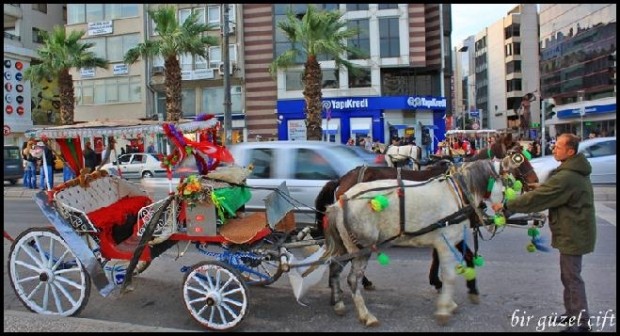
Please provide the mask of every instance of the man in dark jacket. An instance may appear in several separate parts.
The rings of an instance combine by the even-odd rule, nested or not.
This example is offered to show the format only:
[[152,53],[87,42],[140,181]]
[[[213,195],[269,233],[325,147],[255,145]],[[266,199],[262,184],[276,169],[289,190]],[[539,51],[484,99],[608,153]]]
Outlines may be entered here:
[[90,141],[85,142],[85,148],[83,153],[84,159],[84,163],[85,167],[90,168],[89,172],[94,172],[96,168],[96,154],[92,148],[91,145]]
[[559,167],[551,173],[549,179],[534,190],[526,193],[516,199],[509,201],[504,205],[500,203],[492,205],[493,210],[497,212],[503,208],[508,213],[527,213],[541,211],[545,209],[549,209],[549,225],[552,235],[552,246],[560,251],[560,270],[561,281],[564,287],[563,297],[566,311],[563,319],[568,327],[563,331],[572,332],[584,332],[590,330],[588,308],[584,281],[581,276],[582,262],[582,255],[593,252],[596,238],[596,226],[592,184],[590,180],[591,165],[582,153],[578,153],[579,137],[567,133],[559,136],[553,151],[554,158],[561,163]]

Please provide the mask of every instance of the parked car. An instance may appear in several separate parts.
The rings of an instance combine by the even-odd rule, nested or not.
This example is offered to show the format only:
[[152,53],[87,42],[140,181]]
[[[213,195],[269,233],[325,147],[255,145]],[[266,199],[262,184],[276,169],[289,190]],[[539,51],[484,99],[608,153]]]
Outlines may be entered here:
[[[352,169],[366,163],[361,157],[355,154],[344,145],[318,141],[270,141],[268,142],[250,142],[231,145],[229,149],[235,160],[236,165],[246,167],[251,163],[254,167],[252,172],[247,179],[247,185],[255,187],[265,187],[269,189],[251,189],[252,197],[245,207],[246,211],[264,210],[265,206],[264,199],[285,180],[291,196],[295,202],[294,206],[298,207],[296,211],[296,221],[300,223],[314,223],[314,202],[319,192],[330,179],[338,179]],[[169,181],[165,179],[154,178],[141,181],[142,186],[148,191],[155,194],[155,199],[160,199],[165,196],[169,186]],[[172,185],[176,186],[180,180],[173,178]]]
[[[600,138],[587,139],[580,142],[578,151],[584,154],[592,166],[592,172],[590,177],[593,184],[616,184],[616,137],[598,137]],[[544,181],[551,170],[555,169],[560,163],[554,159],[553,155],[548,155],[543,157],[532,159],[530,162],[538,174],[540,179]]]
[[24,172],[23,161],[20,147],[13,145],[4,145],[4,154],[3,158],[4,168],[4,181],[9,181],[11,185],[15,185],[19,179],[23,178]]
[[117,162],[108,163],[103,165],[101,169],[106,170],[112,174],[116,174],[117,168],[120,169],[122,177],[126,179],[134,179],[158,177],[166,177],[166,170],[161,165],[161,161],[159,157],[153,154],[147,153],[130,153],[121,155],[117,158]]

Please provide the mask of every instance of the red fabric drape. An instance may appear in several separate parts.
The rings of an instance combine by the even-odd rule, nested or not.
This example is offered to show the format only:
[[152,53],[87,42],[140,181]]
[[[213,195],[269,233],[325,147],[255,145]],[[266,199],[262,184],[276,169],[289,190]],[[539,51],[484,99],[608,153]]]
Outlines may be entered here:
[[56,141],[59,145],[61,153],[68,164],[75,174],[79,176],[80,170],[84,167],[83,160],[83,156],[80,139],[76,137],[77,138],[70,138],[56,139]]

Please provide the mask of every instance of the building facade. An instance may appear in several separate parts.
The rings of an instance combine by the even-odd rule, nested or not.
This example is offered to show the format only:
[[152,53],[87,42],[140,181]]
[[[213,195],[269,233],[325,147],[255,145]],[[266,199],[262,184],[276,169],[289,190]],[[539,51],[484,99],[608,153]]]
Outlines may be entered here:
[[57,86],[52,81],[32,84],[24,79],[24,72],[37,58],[36,50],[41,44],[40,31],[50,31],[56,25],[64,26],[66,13],[65,4],[4,4],[4,115],[4,144],[21,145],[25,139],[24,132],[36,125],[48,125],[53,124],[59,110]]
[[[445,131],[444,118],[447,112],[451,73],[450,37],[451,31],[450,6],[427,4],[320,4],[319,7],[327,10],[338,9],[343,12],[349,26],[359,29],[359,35],[348,41],[364,51],[368,58],[349,60],[363,70],[363,75],[352,76],[344,69],[337,69],[333,60],[320,60],[323,77],[323,124],[324,140],[345,143],[350,138],[361,138],[369,136],[380,142],[389,142],[390,137],[399,136],[431,149],[443,138]],[[301,63],[277,74],[277,100],[276,113],[279,139],[305,139],[305,120],[301,78],[303,67]],[[273,25],[275,40],[267,48],[273,47],[273,59],[291,45],[282,33],[275,31],[277,22],[284,20],[289,9],[298,14],[305,12],[306,5],[275,4],[273,8]]]
[[548,118],[545,122],[551,136],[566,132],[573,133],[586,138],[590,132],[610,136],[616,134],[616,87],[615,78],[616,26],[616,4],[542,4],[540,8],[541,95],[549,104],[546,114]]

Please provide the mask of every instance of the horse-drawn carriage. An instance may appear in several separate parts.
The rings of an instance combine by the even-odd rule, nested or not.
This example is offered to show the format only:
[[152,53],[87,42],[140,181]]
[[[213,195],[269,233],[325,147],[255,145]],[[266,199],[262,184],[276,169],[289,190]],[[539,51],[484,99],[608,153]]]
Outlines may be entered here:
[[[93,284],[103,297],[118,289],[122,294],[132,289],[134,277],[144,271],[158,257],[177,244],[194,245],[199,252],[211,258],[184,269],[183,292],[184,305],[194,320],[211,330],[227,330],[237,327],[248,313],[249,285],[269,285],[287,271],[295,295],[299,299],[308,285],[303,281],[317,282],[329,264],[332,300],[337,310],[342,309],[337,277],[345,261],[353,260],[357,276],[362,274],[364,259],[372,250],[365,246],[363,256],[354,242],[363,243],[342,230],[353,221],[343,219],[351,211],[336,208],[341,205],[356,206],[367,218],[354,220],[366,225],[373,218],[383,218],[389,212],[400,217],[401,230],[411,230],[409,222],[416,222],[417,227],[432,224],[424,229],[437,238],[446,233],[451,244],[463,237],[464,225],[441,224],[442,216],[459,207],[454,204],[429,218],[409,211],[405,222],[402,204],[382,213],[389,203],[398,204],[397,197],[406,197],[408,203],[417,198],[410,193],[412,183],[402,183],[400,177],[382,186],[377,195],[374,186],[359,184],[357,189],[373,193],[356,195],[349,193],[344,201],[335,203],[330,227],[330,246],[318,247],[324,240],[307,237],[308,228],[297,231],[291,199],[284,183],[267,196],[265,213],[243,214],[242,208],[251,187],[243,183],[249,168],[217,165],[230,159],[225,148],[214,143],[220,123],[213,118],[181,124],[149,122],[101,125],[64,126],[33,131],[30,135],[42,138],[56,139],[68,161],[80,174],[74,179],[36,194],[35,201],[52,225],[28,229],[18,235],[11,247],[8,263],[9,277],[18,299],[30,310],[40,314],[67,316],[78,315],[87,303]],[[90,172],[81,169],[80,137],[100,136],[111,137],[148,132],[165,134],[177,148],[162,161],[170,176],[173,167],[187,160],[194,160],[200,174],[183,179],[175,189],[170,182],[168,197],[153,201],[139,186],[101,170]],[[503,181],[498,175],[499,170],[483,163],[477,176],[476,198],[482,197],[490,180],[497,181],[492,191],[501,193]],[[455,307],[450,306],[450,289],[440,299],[439,315],[448,316]],[[206,134],[206,140],[193,141],[183,136],[184,132],[200,131]],[[311,247],[311,254],[298,263],[293,250]],[[445,176],[421,184],[446,186],[453,179]],[[377,319],[364,313],[360,305],[360,319],[372,326]],[[426,205],[444,203],[445,195],[426,199]],[[445,189],[467,194],[469,183],[460,182],[461,190]],[[363,305],[359,291],[351,288],[357,304]],[[452,266],[447,255],[443,252],[442,263]],[[462,215],[451,224],[464,224]],[[445,274],[452,276],[454,272],[445,266]],[[503,161],[518,161],[518,155]],[[397,217],[385,222],[398,224]]]
[[[248,285],[267,285],[277,280],[283,272],[290,270],[294,256],[290,251],[300,247],[316,247],[321,242],[297,237],[292,203],[285,184],[274,190],[266,201],[266,212],[247,215],[240,211],[249,198],[249,188],[243,181],[250,170],[232,165],[217,167],[218,159],[225,160],[227,149],[207,140],[194,142],[183,136],[183,132],[205,132],[214,137],[220,124],[213,119],[175,124],[153,122],[91,123],[34,130],[28,135],[40,138],[56,139],[67,159],[80,174],[74,179],[35,194],[34,200],[52,225],[26,229],[13,240],[8,261],[9,278],[17,296],[27,309],[40,314],[72,316],[80,313],[87,303],[93,284],[104,298],[117,289],[122,294],[132,289],[132,278],[144,271],[154,259],[176,244],[194,245],[198,251],[214,259],[200,262],[184,270],[183,297],[186,309],[197,322],[209,329],[226,330],[236,327],[248,312]],[[163,199],[155,201],[138,185],[102,170],[89,172],[81,167],[81,136],[96,136],[113,137],[147,132],[165,133],[178,148],[163,161],[169,170],[185,159],[194,159],[202,175],[193,175],[185,179]]]

